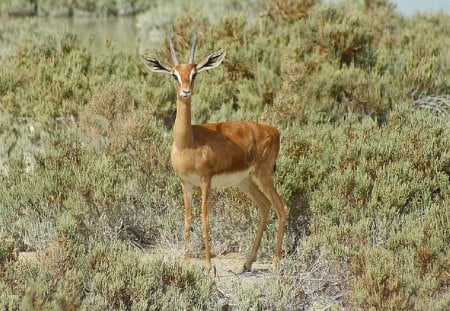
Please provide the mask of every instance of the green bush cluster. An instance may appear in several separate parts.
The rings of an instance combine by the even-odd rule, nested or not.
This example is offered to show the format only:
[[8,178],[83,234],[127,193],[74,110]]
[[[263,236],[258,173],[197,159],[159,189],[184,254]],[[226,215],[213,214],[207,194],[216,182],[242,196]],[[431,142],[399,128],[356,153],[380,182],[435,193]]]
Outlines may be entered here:
[[[186,309],[206,309],[235,306],[239,309],[281,309],[325,307],[388,309],[446,309],[449,303],[450,171],[450,130],[446,121],[428,112],[410,108],[413,101],[426,95],[448,95],[450,74],[448,53],[450,18],[443,14],[402,17],[388,1],[344,1],[336,4],[311,1],[270,0],[263,5],[259,17],[250,19],[243,15],[230,14],[213,23],[201,11],[180,15],[173,23],[173,40],[181,60],[185,59],[194,29],[200,34],[196,60],[222,48],[228,51],[223,64],[211,74],[199,74],[193,98],[193,119],[195,123],[245,119],[272,124],[281,130],[282,145],[277,165],[276,184],[289,210],[284,258],[279,272],[256,289],[237,285],[231,297],[220,296],[212,279],[195,267],[154,259],[148,261],[130,245],[149,250],[181,243],[183,216],[180,188],[169,163],[172,126],[175,114],[175,94],[170,77],[148,72],[134,53],[122,51],[111,42],[100,52],[95,52],[70,33],[60,34],[36,29],[1,60],[0,74],[0,299],[2,308],[121,309],[161,309],[178,304]],[[249,250],[257,228],[258,210],[237,190],[220,190],[213,193],[210,220],[212,253]],[[191,255],[203,256],[198,197],[194,199]],[[272,257],[277,221],[273,212],[258,255],[266,260]],[[170,64],[167,41],[146,51]],[[16,252],[39,251],[36,262],[17,259]],[[9,42],[8,32],[0,25],[0,39]]]
[[[423,115],[412,115],[403,111],[397,119],[391,118],[386,125],[380,128],[374,120],[365,118],[361,123],[352,118],[339,126],[323,125],[307,129],[306,133],[296,133],[293,146],[283,152],[291,161],[281,162],[281,170],[286,172],[282,178],[292,189],[291,197],[295,200],[295,191],[306,191],[312,215],[309,228],[312,245],[347,263],[353,277],[349,284],[352,290],[348,298],[355,307],[363,306],[378,309],[409,309],[420,305],[447,304],[446,299],[428,298],[426,293],[438,292],[447,286],[448,277],[433,279],[434,275],[447,274],[449,262],[448,255],[449,214],[445,208],[449,203],[449,183],[450,145],[447,126]],[[389,282],[397,284],[397,289],[390,291]],[[300,164],[290,164],[293,159],[299,159]],[[420,253],[426,251],[425,259]],[[298,190],[299,180],[303,182]],[[391,265],[383,264],[384,259]]]
[[208,305],[213,305],[215,297],[215,283],[200,267],[174,262],[170,262],[160,258],[145,259],[140,252],[133,251],[120,244],[114,243],[105,244],[91,241],[83,244],[61,239],[50,244],[44,252],[34,259],[12,261],[2,272],[0,284],[0,307],[7,310],[12,309],[40,310],[44,309],[73,310],[152,310],[171,309],[175,304],[182,309],[196,308],[201,309]]
[[0,5],[0,14],[12,16],[53,16],[62,17],[95,15],[96,16],[116,16],[133,15],[148,9],[150,5],[148,1],[138,0],[104,0],[100,1],[88,0],[79,0],[75,1],[71,0],[4,0]]

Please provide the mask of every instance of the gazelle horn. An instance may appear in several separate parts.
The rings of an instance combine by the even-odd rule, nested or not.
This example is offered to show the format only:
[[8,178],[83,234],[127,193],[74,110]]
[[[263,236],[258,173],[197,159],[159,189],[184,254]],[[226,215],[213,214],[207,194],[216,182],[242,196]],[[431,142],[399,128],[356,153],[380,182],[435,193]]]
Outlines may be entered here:
[[197,31],[195,31],[194,36],[192,42],[190,53],[189,57],[188,64],[194,64],[194,57],[195,51],[197,40]]
[[172,60],[174,64],[174,65],[178,65],[179,63],[174,46],[172,40],[172,28],[169,33],[169,44]]

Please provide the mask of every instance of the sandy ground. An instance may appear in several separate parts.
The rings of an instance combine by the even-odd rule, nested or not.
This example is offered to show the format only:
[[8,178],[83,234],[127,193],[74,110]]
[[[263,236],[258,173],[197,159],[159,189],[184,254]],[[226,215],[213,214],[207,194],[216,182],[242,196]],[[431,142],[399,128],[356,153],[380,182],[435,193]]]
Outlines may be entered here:
[[[270,278],[272,274],[270,261],[256,261],[252,267],[252,271],[248,272],[238,273],[241,271],[246,258],[243,254],[237,253],[227,253],[229,254],[217,256],[212,259],[212,268],[210,273],[217,283],[219,289],[225,293],[229,293],[236,282],[239,284],[250,286],[256,284],[263,278]],[[165,251],[160,251],[156,254],[154,253],[144,253],[144,257],[149,259],[155,256],[161,255],[172,260],[182,260],[181,254],[175,254],[169,250]],[[20,252],[18,256],[20,260],[38,260],[37,258],[38,254],[35,252]],[[204,258],[190,258],[190,262],[196,265],[204,266]]]
[[[273,273],[271,269],[272,263],[271,261],[257,261],[253,263],[252,271],[248,272],[241,272],[246,258],[244,254],[233,252],[227,253],[228,254],[214,256],[211,258],[212,266],[210,273],[215,280],[220,294],[225,298],[230,298],[235,291],[236,286],[251,287],[258,286],[258,283],[269,278],[273,277]],[[172,261],[182,261],[183,255],[182,257],[181,248],[172,245],[168,247],[159,249],[156,253],[146,253],[145,257],[150,258],[157,256],[162,256]],[[205,263],[203,256],[194,257],[190,256],[189,263],[203,267]]]
[[[250,284],[255,282],[259,279],[265,277],[270,277],[271,273],[271,262],[262,262],[258,261],[253,264],[252,271],[248,272],[238,273],[241,271],[246,258],[245,256],[239,253],[228,253],[228,254],[219,256],[212,258],[212,266],[211,273],[216,280],[220,288],[229,286],[236,281],[245,284]],[[191,259],[194,264],[204,265],[204,259],[196,258]]]

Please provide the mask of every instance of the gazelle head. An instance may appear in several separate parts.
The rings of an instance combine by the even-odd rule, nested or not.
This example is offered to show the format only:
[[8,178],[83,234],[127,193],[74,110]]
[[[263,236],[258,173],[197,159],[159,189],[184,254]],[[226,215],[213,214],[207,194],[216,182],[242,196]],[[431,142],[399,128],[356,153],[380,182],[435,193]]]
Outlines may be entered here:
[[171,67],[161,62],[157,58],[146,56],[142,56],[143,63],[152,71],[166,73],[172,75],[175,82],[175,86],[177,91],[177,97],[182,100],[188,100],[192,94],[192,93],[196,76],[199,72],[215,68],[222,62],[227,52],[222,50],[211,54],[195,65],[194,57],[197,39],[197,35],[195,32],[193,39],[187,64],[180,64],[177,57],[171,38],[171,33],[169,36],[169,43],[172,59],[175,66]]

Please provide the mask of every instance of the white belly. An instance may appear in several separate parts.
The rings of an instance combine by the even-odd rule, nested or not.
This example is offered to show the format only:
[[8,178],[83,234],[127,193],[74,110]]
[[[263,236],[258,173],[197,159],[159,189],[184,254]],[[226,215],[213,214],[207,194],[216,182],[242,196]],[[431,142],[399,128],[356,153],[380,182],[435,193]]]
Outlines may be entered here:
[[[214,175],[212,178],[211,185],[212,188],[224,188],[239,184],[242,180],[249,176],[251,170],[249,169],[243,171],[231,173],[227,173],[218,175]],[[201,178],[199,175],[191,174],[184,175],[180,175],[181,178],[197,186],[201,186]]]

